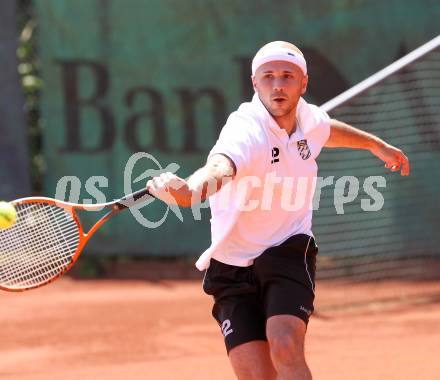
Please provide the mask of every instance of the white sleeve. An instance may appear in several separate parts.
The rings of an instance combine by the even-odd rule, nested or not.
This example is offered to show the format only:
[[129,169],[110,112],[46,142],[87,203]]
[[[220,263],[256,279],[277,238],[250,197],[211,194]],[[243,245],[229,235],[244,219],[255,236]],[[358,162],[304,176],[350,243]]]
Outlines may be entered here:
[[237,174],[240,175],[247,171],[252,161],[252,153],[255,148],[255,140],[252,131],[252,123],[245,118],[232,114],[231,114],[222,130],[216,143],[210,152],[208,158],[215,154],[223,154],[230,158],[235,163]]
[[315,105],[307,104],[307,107],[302,106],[300,117],[302,121],[301,126],[305,126],[305,133],[308,142],[311,148],[313,158],[316,159],[328,139],[330,135],[330,118],[327,113]]
[[330,135],[330,118],[328,114],[323,110],[315,105],[309,104],[309,106],[313,114],[315,127],[311,131],[310,133],[313,139],[316,146],[319,146],[320,151],[327,141]]

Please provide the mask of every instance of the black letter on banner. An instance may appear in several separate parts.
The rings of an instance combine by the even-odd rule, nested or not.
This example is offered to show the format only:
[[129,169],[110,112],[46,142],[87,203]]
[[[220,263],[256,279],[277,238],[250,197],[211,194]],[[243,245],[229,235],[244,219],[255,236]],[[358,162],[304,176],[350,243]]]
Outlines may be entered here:
[[[217,137],[226,119],[226,103],[224,98],[220,92],[211,88],[206,88],[192,92],[187,89],[180,89],[176,91],[180,97],[183,111],[184,112],[183,116],[184,138],[184,152],[193,152],[197,151],[196,138],[196,125],[194,103],[204,96],[209,96],[212,101],[213,107],[213,117],[215,136]],[[206,146],[203,150],[210,148]]]
[[[66,128],[66,144],[62,151],[67,152],[80,152],[95,153],[101,151],[110,149],[112,147],[116,132],[114,120],[109,108],[101,104],[100,100],[105,96],[109,86],[109,80],[108,73],[104,65],[88,60],[75,60],[73,61],[59,61],[62,71],[62,85],[64,93]],[[102,121],[101,136],[101,142],[96,148],[87,148],[81,147],[82,141],[80,119],[81,107],[94,107],[99,113]],[[80,98],[79,83],[79,69],[86,68],[92,72],[95,79],[95,93],[87,98]]]
[[236,57],[235,60],[239,64],[240,76],[241,94],[241,98],[242,102],[246,101],[250,101],[254,93],[251,78],[252,71],[251,70],[252,59],[248,57]]
[[349,87],[349,84],[340,71],[336,64],[334,64],[323,54],[317,50],[305,47],[302,50],[307,61],[307,69],[310,80],[308,84],[307,94],[312,96],[315,103],[320,104],[334,97],[344,91]]
[[127,144],[133,151],[148,151],[150,147],[142,147],[139,143],[139,138],[137,132],[137,127],[140,119],[145,118],[151,118],[153,123],[153,136],[152,147],[164,151],[166,150],[166,136],[165,113],[165,108],[163,99],[159,91],[156,90],[149,87],[136,87],[128,92],[125,97],[125,104],[131,108],[133,104],[137,94],[144,94],[148,96],[150,104],[150,110],[133,114],[126,122],[124,129],[124,133]]

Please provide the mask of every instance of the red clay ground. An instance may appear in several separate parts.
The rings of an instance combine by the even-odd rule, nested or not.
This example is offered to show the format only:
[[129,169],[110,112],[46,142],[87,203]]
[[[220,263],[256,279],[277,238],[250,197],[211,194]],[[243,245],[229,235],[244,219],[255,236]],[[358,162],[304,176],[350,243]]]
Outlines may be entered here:
[[[152,379],[157,380],[204,379],[219,380],[234,379],[224,349],[218,327],[210,315],[211,300],[201,292],[200,280],[151,282],[138,280],[76,280],[67,277],[40,289],[18,294],[2,292],[0,296],[1,307],[0,320],[0,378],[11,380],[87,380]],[[306,347],[310,365],[316,380],[369,379],[403,380],[407,379],[430,380],[440,379],[440,285],[438,281],[424,282],[385,282],[344,285],[338,283],[321,281],[318,285],[317,314],[310,322]]]

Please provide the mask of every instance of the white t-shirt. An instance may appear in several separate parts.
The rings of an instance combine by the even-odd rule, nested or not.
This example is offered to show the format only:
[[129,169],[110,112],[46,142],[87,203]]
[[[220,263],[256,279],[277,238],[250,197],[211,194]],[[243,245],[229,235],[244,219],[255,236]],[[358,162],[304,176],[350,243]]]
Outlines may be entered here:
[[255,94],[251,102],[244,103],[230,115],[215,145],[209,155],[224,154],[234,162],[237,170],[235,178],[210,197],[212,242],[210,247],[202,254],[196,264],[197,268],[201,270],[208,268],[211,257],[223,263],[238,266],[248,266],[266,249],[280,244],[293,235],[302,233],[312,236],[312,200],[316,184],[317,170],[316,158],[330,135],[330,118],[324,111],[301,98],[297,107],[297,130],[289,137],[285,130],[281,129]]

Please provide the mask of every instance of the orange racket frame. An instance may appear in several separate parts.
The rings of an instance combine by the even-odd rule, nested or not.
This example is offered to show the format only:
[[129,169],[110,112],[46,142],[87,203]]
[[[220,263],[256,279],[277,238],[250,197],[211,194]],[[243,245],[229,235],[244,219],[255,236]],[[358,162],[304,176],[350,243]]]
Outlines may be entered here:
[[[97,204],[78,204],[66,202],[50,198],[42,197],[31,197],[14,200],[10,203],[18,208],[28,204],[52,206],[63,210],[68,213],[76,224],[79,241],[74,254],[70,257],[70,261],[60,269],[58,273],[51,275],[47,280],[28,286],[10,286],[4,285],[3,280],[0,274],[0,289],[8,291],[17,292],[38,288],[54,281],[60,277],[70,269],[75,264],[87,243],[98,229],[111,218],[120,212],[135,205],[149,201],[155,197],[149,193],[147,189],[144,189],[112,202]],[[103,209],[109,209],[109,211],[100,218],[90,229],[86,234],[78,216],[76,211],[98,211]],[[16,223],[20,223],[20,215],[18,215],[18,219]],[[0,231],[0,240],[2,237],[2,231]],[[2,269],[2,265],[0,262],[0,273]],[[0,244],[0,250],[4,247]]]

